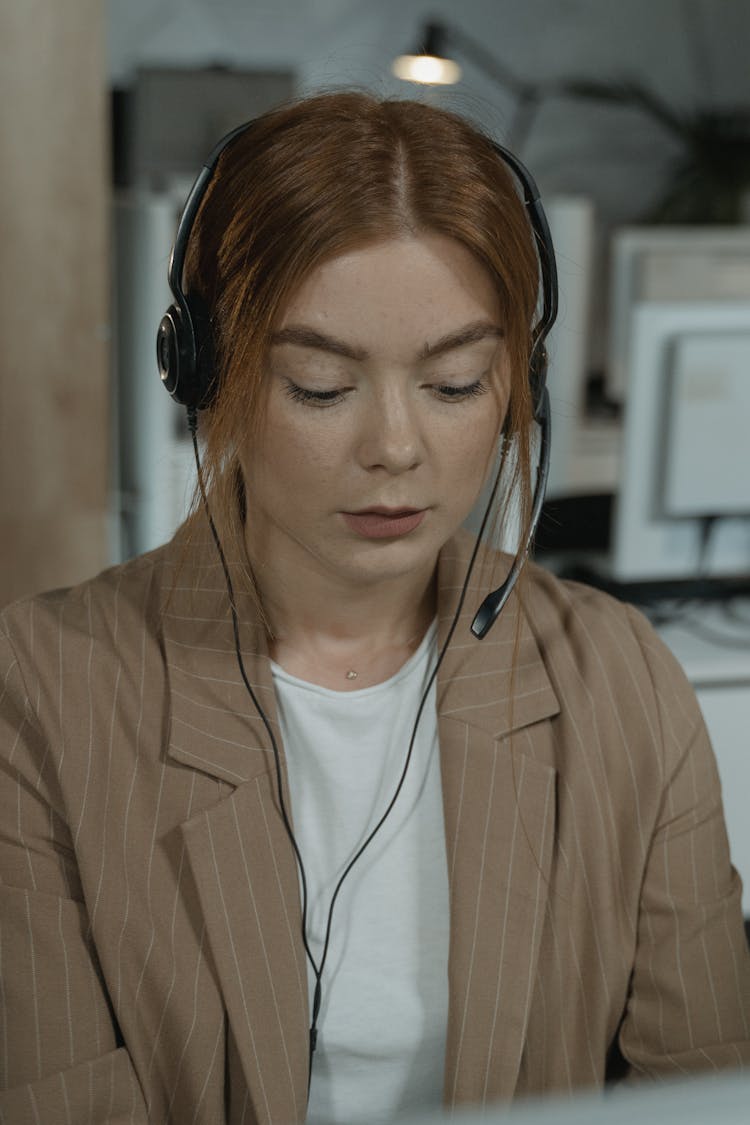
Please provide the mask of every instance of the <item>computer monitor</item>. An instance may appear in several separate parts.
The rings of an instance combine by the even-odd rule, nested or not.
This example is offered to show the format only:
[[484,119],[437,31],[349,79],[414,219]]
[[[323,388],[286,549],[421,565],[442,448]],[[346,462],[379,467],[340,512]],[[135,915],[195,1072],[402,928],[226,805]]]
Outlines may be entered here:
[[[681,579],[750,577],[750,300],[703,302],[645,302],[633,305],[629,332],[630,338],[619,484],[615,500],[610,568],[612,578],[621,583]],[[711,536],[705,539],[709,519]]]
[[620,228],[613,236],[611,246],[606,387],[609,399],[622,403],[626,402],[632,338],[631,319],[634,305],[650,301],[681,303],[712,302],[750,300],[750,225],[735,226],[649,226]]

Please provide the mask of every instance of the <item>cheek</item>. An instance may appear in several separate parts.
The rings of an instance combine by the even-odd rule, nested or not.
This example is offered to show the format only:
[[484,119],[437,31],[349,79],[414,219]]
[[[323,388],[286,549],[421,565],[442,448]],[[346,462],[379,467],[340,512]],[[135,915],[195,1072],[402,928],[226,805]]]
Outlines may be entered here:
[[472,417],[467,419],[460,433],[446,434],[442,443],[445,492],[460,507],[471,506],[495,467],[499,428],[494,410],[489,403],[490,409],[482,413],[472,412]]
[[270,416],[267,420],[263,435],[254,449],[248,450],[242,460],[245,478],[266,492],[282,493],[289,501],[311,490],[319,489],[328,478],[334,478],[337,471],[336,453],[342,444],[335,438],[323,441],[313,429],[298,423],[292,418]]

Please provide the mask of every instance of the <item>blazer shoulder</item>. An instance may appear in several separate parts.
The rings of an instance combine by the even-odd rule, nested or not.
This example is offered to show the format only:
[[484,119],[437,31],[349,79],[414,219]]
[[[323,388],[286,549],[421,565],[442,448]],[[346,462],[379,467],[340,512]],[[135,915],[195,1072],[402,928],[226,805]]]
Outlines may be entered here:
[[575,581],[561,579],[534,563],[530,563],[520,597],[524,612],[536,637],[554,681],[557,669],[565,667],[575,669],[569,681],[578,683],[581,690],[592,693],[600,703],[626,708],[630,715],[640,714],[658,728],[668,727],[683,747],[703,724],[695,692],[678,660],[643,613],[633,605],[597,588]]
[[109,567],[98,574],[73,586],[57,588],[26,596],[6,606],[0,613],[0,642],[10,658],[24,664],[26,659],[37,665],[46,659],[53,660],[63,641],[94,640],[126,648],[128,638],[136,625],[139,636],[145,624],[148,631],[157,632],[167,575],[173,568],[173,550],[171,542],[148,553]]

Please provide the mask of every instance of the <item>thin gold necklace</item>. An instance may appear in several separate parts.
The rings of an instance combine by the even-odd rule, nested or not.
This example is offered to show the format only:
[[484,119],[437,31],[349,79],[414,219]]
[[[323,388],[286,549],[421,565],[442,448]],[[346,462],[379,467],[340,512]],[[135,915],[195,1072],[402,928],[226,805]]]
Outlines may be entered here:
[[[403,641],[403,646],[409,649],[409,656],[411,656],[413,651],[411,648],[413,642],[420,637],[421,632],[423,637],[425,633],[419,630],[404,642]],[[357,679],[359,674],[357,670],[353,668],[349,668],[345,673],[345,677],[349,682]]]

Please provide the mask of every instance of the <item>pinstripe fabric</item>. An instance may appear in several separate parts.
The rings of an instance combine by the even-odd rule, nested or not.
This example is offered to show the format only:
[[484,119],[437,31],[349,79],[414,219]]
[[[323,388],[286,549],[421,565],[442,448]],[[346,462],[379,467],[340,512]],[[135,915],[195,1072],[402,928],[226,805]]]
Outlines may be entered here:
[[[304,1120],[308,1012],[296,871],[277,807],[268,736],[239,680],[221,571],[199,528],[188,546],[182,532],[171,545],[75,588],[26,600],[6,610],[0,629],[0,1068],[0,1122],[286,1123]],[[437,696],[451,905],[446,1103],[481,1102],[602,1084],[618,1045],[632,1077],[749,1064],[750,965],[741,926],[738,880],[729,863],[716,770],[693,695],[672,658],[637,614],[591,590],[564,584],[532,567],[522,604],[516,597],[485,642],[474,641],[467,626],[481,594],[473,590],[439,678]],[[236,566],[247,673],[279,733],[265,639]],[[467,563],[468,537],[460,536],[442,552],[438,573],[440,633],[444,638]],[[518,623],[517,675],[509,676]]]

